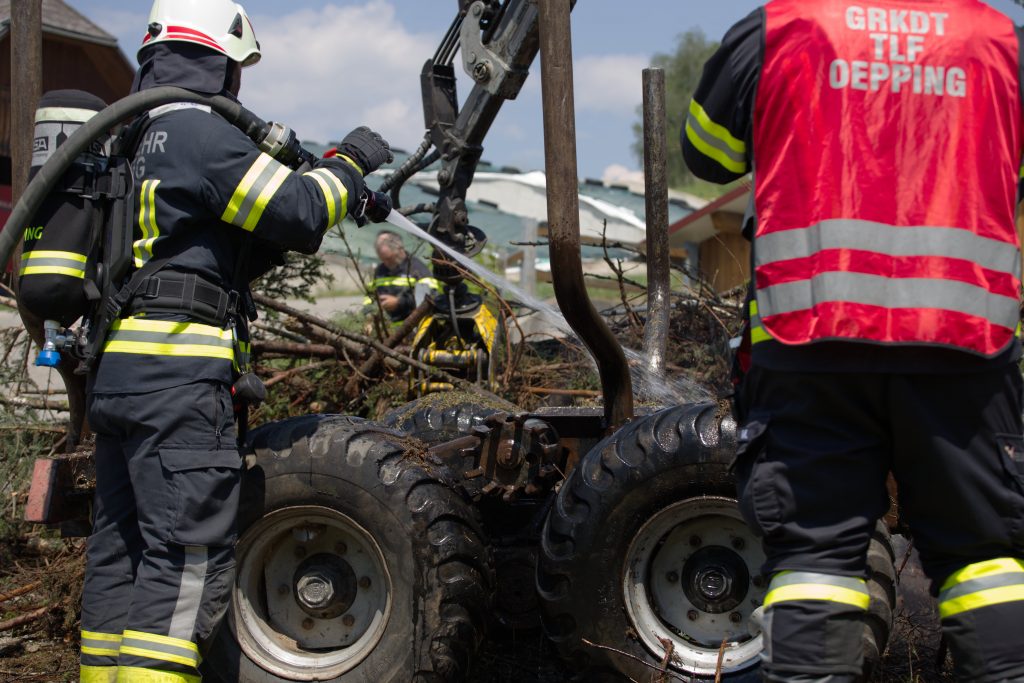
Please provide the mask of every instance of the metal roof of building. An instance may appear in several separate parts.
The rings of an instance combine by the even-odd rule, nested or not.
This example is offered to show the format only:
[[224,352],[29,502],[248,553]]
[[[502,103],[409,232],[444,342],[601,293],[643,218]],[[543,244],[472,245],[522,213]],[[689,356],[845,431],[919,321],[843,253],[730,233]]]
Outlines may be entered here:
[[[117,47],[117,41],[115,37],[105,31],[61,0],[42,0],[42,20],[44,32],[93,43],[109,47]],[[10,0],[0,0],[0,39],[10,32],[11,8]]]

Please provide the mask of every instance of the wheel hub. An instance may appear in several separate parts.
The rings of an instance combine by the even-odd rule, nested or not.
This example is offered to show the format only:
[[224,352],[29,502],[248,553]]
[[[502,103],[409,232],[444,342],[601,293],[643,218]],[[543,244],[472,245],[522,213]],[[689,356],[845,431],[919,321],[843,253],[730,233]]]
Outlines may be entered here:
[[656,512],[636,533],[627,551],[623,577],[623,598],[632,625],[639,639],[658,661],[669,657],[673,669],[697,676],[744,671],[755,665],[762,648],[761,632],[751,618],[763,602],[766,592],[763,580],[753,575],[765,559],[758,540],[745,525],[735,500],[721,497],[704,496],[683,500]]
[[686,596],[693,605],[699,609],[712,614],[720,614],[736,608],[744,599],[749,591],[750,575],[743,559],[732,550],[719,546],[711,546],[700,549],[686,561],[682,573],[684,578],[682,586]]
[[384,556],[373,536],[353,519],[339,511],[321,506],[293,506],[268,513],[243,534],[236,549],[238,569],[229,622],[245,654],[264,671],[291,681],[318,681],[336,678],[352,670],[373,651],[382,638],[391,613],[392,580]]
[[357,592],[357,579],[351,565],[336,555],[321,553],[307,559],[297,567],[293,579],[293,590],[297,604],[310,616],[321,619],[330,619],[335,618],[347,612],[354,602]]

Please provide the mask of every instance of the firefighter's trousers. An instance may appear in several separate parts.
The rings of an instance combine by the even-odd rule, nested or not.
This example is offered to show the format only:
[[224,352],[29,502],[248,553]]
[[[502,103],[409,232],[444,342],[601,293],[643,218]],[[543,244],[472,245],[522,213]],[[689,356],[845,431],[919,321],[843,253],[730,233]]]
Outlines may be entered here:
[[234,575],[233,549],[240,482],[240,457],[236,447],[230,389],[217,382],[199,382],[148,393],[89,396],[89,421],[97,435],[95,515],[94,530],[88,541],[82,619],[81,683],[198,683],[200,648],[226,610]]
[[767,557],[765,574],[772,576],[765,602],[765,647],[763,662],[767,680],[840,683],[858,680],[862,665],[863,616],[869,604],[865,555],[875,521],[888,510],[887,475],[892,470],[897,482],[901,518],[907,522],[938,601],[944,632],[955,661],[956,680],[989,683],[1024,679],[1024,434],[1022,430],[1022,381],[1019,369],[1011,365],[991,371],[952,374],[798,373],[754,369],[744,380],[737,405],[740,424],[737,475],[741,509],[750,527],[762,535]]

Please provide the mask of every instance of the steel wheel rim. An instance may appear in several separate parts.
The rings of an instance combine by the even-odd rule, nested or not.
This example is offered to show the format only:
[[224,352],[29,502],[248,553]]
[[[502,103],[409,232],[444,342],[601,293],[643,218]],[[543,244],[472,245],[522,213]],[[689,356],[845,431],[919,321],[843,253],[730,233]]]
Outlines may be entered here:
[[[323,506],[295,506],[269,513],[242,534],[236,549],[238,568],[229,623],[244,653],[265,671],[294,680],[319,680],[339,676],[357,667],[381,641],[392,609],[392,581],[383,554],[370,533],[345,514]],[[333,558],[325,565],[348,565],[356,584],[336,591],[335,604],[317,611],[302,596],[322,597],[332,591],[319,590],[323,584],[310,586],[309,573],[318,577],[323,556]],[[334,574],[335,580],[348,581],[348,574]],[[346,601],[354,591],[350,605]]]
[[[718,669],[720,643],[726,639],[727,645],[722,657],[721,673],[739,672],[755,664],[763,647],[760,629],[751,624],[751,615],[763,602],[767,585],[757,573],[764,558],[759,541],[745,525],[735,500],[722,497],[696,497],[675,503],[655,513],[638,531],[631,542],[624,562],[623,591],[625,606],[634,629],[647,650],[658,660],[664,659],[666,649],[661,640],[672,642],[671,667],[696,675],[714,675]],[[682,587],[689,580],[703,579],[701,595],[706,601],[695,605]],[[746,585],[741,586],[742,572],[736,571],[739,560],[747,569]],[[723,587],[720,575],[737,574]],[[731,605],[741,595],[734,608],[716,612],[712,610]],[[736,559],[723,561],[731,555]],[[737,623],[734,614],[741,615]]]

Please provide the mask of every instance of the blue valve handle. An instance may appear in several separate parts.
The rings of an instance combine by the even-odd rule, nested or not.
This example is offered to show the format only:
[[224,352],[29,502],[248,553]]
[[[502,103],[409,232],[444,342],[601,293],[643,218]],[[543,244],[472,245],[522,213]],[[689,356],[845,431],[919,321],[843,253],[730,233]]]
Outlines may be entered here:
[[55,350],[44,350],[40,351],[36,359],[35,365],[41,367],[56,367],[60,361],[60,353]]

